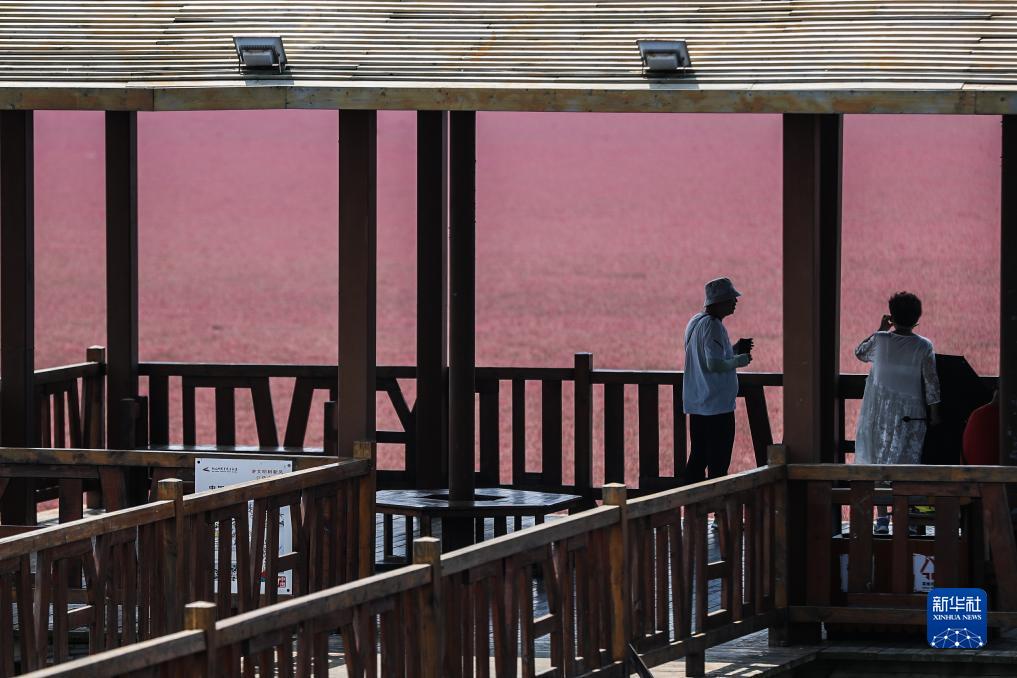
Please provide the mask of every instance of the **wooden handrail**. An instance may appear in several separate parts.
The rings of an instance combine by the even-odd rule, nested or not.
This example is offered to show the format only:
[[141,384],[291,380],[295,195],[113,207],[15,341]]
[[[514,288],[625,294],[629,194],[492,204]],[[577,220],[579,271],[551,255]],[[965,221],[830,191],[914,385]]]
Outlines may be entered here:
[[821,464],[788,464],[787,468],[788,480],[848,481],[947,482],[1017,483],[1017,467],[1001,466],[949,466],[903,465]]
[[[90,449],[14,448],[0,448],[0,466],[21,465],[111,466],[115,467],[132,466],[158,468],[192,468],[196,458],[234,458],[238,455],[229,452],[211,451],[103,450]],[[336,458],[319,455],[279,454],[269,452],[245,453],[244,459],[280,459],[293,460],[295,470],[317,467],[336,462]]]
[[500,560],[544,546],[551,543],[586,533],[612,525],[618,522],[620,515],[619,508],[610,506],[602,506],[568,517],[551,521],[444,554],[441,560],[443,574],[450,575],[470,569],[486,563]]
[[[139,362],[138,371],[140,376],[189,377],[214,377],[235,378],[240,377],[337,378],[339,367],[335,365],[264,364],[260,363],[195,363],[173,362]],[[379,378],[412,379],[416,374],[416,368],[412,366],[377,366],[376,373]]]
[[45,678],[59,676],[65,678],[76,676],[95,678],[113,677],[144,670],[153,666],[201,653],[206,651],[206,639],[203,631],[185,630],[158,637],[98,654],[59,664],[26,674],[34,678]]
[[515,379],[530,380],[559,380],[568,381],[574,379],[574,368],[538,367],[508,367],[487,366],[476,368],[476,381],[497,380],[510,381]]
[[[5,560],[41,549],[91,538],[119,530],[153,523],[174,517],[173,501],[155,501],[144,505],[84,518],[0,539],[0,560]],[[188,496],[183,501],[186,516],[246,501],[291,492],[329,482],[334,482],[366,475],[370,467],[370,461],[355,459],[344,459],[339,462],[276,477],[252,481]]]
[[216,623],[216,636],[220,645],[234,644],[273,629],[295,625],[305,621],[328,616],[344,609],[421,587],[431,583],[431,568],[426,565],[408,565],[397,570],[368,577],[300,597],[281,602],[274,605],[238,615]]
[[371,466],[370,460],[352,459],[343,459],[335,463],[285,474],[275,477],[241,483],[218,489],[202,492],[185,497],[183,502],[186,516],[232,505],[243,500],[255,500],[271,496],[293,492],[325,483],[336,482],[369,474]]
[[156,501],[143,505],[88,517],[0,539],[0,561],[17,557],[43,549],[88,539],[128,528],[146,525],[169,519],[174,516],[174,506],[172,501]]
[[86,377],[97,376],[105,374],[105,367],[102,363],[85,362],[75,364],[39,369],[34,372],[34,384],[38,386]]
[[628,504],[629,518],[636,518],[677,509],[681,507],[722,498],[726,496],[765,485],[785,479],[788,475],[784,465],[762,467],[719,478],[708,480],[678,488],[667,490],[630,500]]

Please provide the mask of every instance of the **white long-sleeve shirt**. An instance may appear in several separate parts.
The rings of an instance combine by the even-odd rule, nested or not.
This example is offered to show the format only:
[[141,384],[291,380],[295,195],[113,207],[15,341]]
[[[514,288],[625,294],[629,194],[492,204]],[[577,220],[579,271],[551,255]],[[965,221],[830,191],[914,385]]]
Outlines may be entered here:
[[748,364],[747,354],[735,355],[727,332],[721,320],[704,312],[697,313],[689,322],[684,334],[685,357],[683,387],[683,409],[686,414],[708,415],[724,414],[735,410],[738,387],[736,368]]

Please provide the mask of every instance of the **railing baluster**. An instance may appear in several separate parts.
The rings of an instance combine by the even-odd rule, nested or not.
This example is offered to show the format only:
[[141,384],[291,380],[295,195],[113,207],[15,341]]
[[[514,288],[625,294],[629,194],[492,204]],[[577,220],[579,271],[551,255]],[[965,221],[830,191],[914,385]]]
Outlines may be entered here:
[[682,479],[684,475],[688,451],[687,446],[687,420],[683,409],[681,380],[679,383],[672,387],[673,440],[674,472],[674,478]]
[[742,386],[746,406],[746,410],[757,468],[767,464],[767,449],[773,442],[766,401],[764,386]]
[[659,397],[657,384],[640,384],[637,391],[638,395],[638,455],[639,465],[638,474],[640,486],[644,486],[646,481],[657,481],[660,476],[659,421]]
[[512,482],[514,486],[523,486],[526,473],[526,395],[525,391],[526,383],[523,379],[512,379],[512,461],[513,477]]
[[809,605],[826,605],[830,604],[831,580],[831,562],[832,486],[831,482],[809,481],[806,487],[806,523],[805,557],[808,563],[809,575],[806,582],[806,593]]
[[604,385],[604,444],[605,466],[605,483],[624,483],[625,477],[624,438],[624,385],[612,383]]
[[182,437],[184,446],[192,446],[196,444],[196,414],[195,409],[196,387],[191,378],[185,376],[182,379]]
[[562,433],[562,380],[546,380],[542,382],[541,413],[542,447],[541,445],[542,461],[541,477],[543,486],[551,488],[559,488],[562,484],[562,464],[563,460]]
[[575,492],[587,496],[593,485],[592,476],[593,452],[593,389],[591,379],[593,367],[593,356],[589,353],[577,353],[574,357],[574,475]]
[[499,391],[500,383],[496,378],[488,381],[478,381],[479,395],[479,428],[480,450],[480,470],[478,482],[482,486],[490,486],[495,487],[500,485],[500,448],[499,429],[500,425],[499,410]]
[[958,567],[961,542],[958,538],[959,524],[959,500],[957,496],[936,496],[935,501],[935,561],[936,567],[934,575],[935,584],[936,588],[948,588],[960,586],[959,573]]
[[873,499],[874,483],[870,481],[852,481],[850,485],[851,491],[851,540],[849,550],[849,562],[848,589],[849,593],[867,593],[871,587],[873,515]]
[[892,575],[891,585],[893,593],[902,594],[910,593],[912,588],[913,566],[908,544],[909,536],[909,500],[907,496],[893,496]]
[[150,406],[150,428],[151,446],[156,447],[163,447],[169,444],[170,429],[169,420],[169,378],[161,375],[151,375],[148,382],[149,386],[148,390]]
[[66,392],[67,404],[69,440],[71,448],[83,448],[84,434],[82,426],[82,415],[79,400],[79,393],[76,379],[68,388]]
[[306,378],[296,377],[284,437],[284,446],[296,448],[304,445],[313,399],[313,387]]
[[279,443],[268,376],[263,378],[251,379],[250,386],[259,446],[267,448],[278,447]]
[[236,446],[236,426],[235,393],[234,389],[230,387],[215,387],[215,409],[216,445],[223,447]]

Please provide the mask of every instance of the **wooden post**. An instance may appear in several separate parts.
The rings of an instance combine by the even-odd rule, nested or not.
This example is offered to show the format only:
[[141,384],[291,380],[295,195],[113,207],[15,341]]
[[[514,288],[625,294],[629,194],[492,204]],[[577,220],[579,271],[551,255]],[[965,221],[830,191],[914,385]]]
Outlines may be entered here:
[[1001,200],[1001,241],[999,370],[1000,444],[1000,465],[1017,465],[1017,115],[1003,115],[1002,122],[1001,177],[1002,181]]
[[194,667],[194,675],[210,677],[218,675],[217,666],[217,650],[215,618],[216,607],[214,603],[201,601],[187,604],[184,613],[185,630],[202,630],[205,634],[205,641],[206,651],[204,657],[200,656]]
[[[187,585],[184,568],[186,558],[182,551],[186,543],[184,535],[186,520],[183,507],[184,488],[182,479],[163,479],[157,483],[156,499],[160,501],[172,501],[174,505],[174,519],[162,523],[160,535],[160,550],[162,561],[161,577],[164,589],[162,634],[175,633],[181,626],[181,614],[186,596]],[[201,572],[194,575],[200,576]]]
[[[450,384],[450,455],[449,464],[450,498],[454,500],[471,500],[475,489],[475,184],[475,113],[470,111],[450,112],[450,293],[451,297],[449,378]],[[446,551],[473,544],[473,520],[458,518],[443,520],[443,543]]]
[[375,406],[376,382],[376,130],[376,111],[345,110],[340,113],[339,152],[339,311],[338,455],[352,457],[355,441],[374,441],[376,437]]
[[610,608],[611,612],[610,635],[610,650],[612,662],[626,662],[628,644],[632,636],[631,607],[631,584],[628,571],[627,488],[621,484],[608,484],[603,487],[604,504],[619,507],[619,522],[608,527],[608,563],[610,583]]
[[842,125],[840,116],[787,114],[784,118],[784,194],[783,198],[784,298],[784,439],[790,462],[833,461],[836,443],[836,389],[839,372],[839,285],[841,154]]
[[420,617],[416,621],[419,625],[420,673],[421,678],[436,678],[442,674],[443,660],[445,644],[443,635],[445,626],[443,616],[441,549],[439,540],[431,537],[420,537],[413,542],[413,563],[418,565],[422,564],[431,565],[431,584],[419,590],[418,606]]
[[109,446],[114,449],[128,449],[134,447],[134,441],[125,439],[124,435],[132,424],[122,421],[126,413],[120,405],[123,400],[136,398],[138,394],[138,213],[137,190],[137,113],[129,111],[109,111],[105,113],[106,213],[106,281],[108,361],[107,372]]
[[92,346],[86,350],[86,361],[99,364],[103,371],[98,377],[85,379],[83,397],[86,415],[84,423],[85,428],[84,445],[90,449],[105,449],[105,387],[106,349],[101,346]]
[[357,505],[357,523],[358,575],[360,579],[374,574],[375,556],[375,511],[376,489],[376,444],[372,441],[358,441],[354,443],[353,454],[355,458],[369,460],[371,467],[369,474],[358,481],[359,495]]
[[[842,120],[838,115],[788,114],[783,115],[783,193],[784,387],[784,441],[788,462],[833,461],[838,441],[836,388],[839,375],[839,294],[840,180]],[[805,601],[808,567],[803,540],[793,540],[788,549],[788,598],[793,605]],[[787,489],[788,533],[805,534],[805,486],[796,485]],[[820,624],[803,624],[790,626],[787,641],[812,642],[819,640]]]
[[[0,111],[0,376],[0,442],[6,447],[31,447],[38,444],[35,416],[34,399],[34,128],[32,111]],[[18,525],[35,524],[34,479],[12,479],[3,498],[0,514],[4,523]]]
[[586,508],[592,507],[593,503],[591,496],[592,485],[593,445],[593,389],[592,385],[593,355],[589,353],[575,353],[574,358],[574,422],[575,426],[574,445],[575,484],[577,493],[581,494],[586,498],[584,502]]
[[[788,563],[789,553],[787,499],[787,480],[783,480],[775,487],[773,499],[773,523],[774,527],[773,537],[774,607],[784,615],[777,626],[769,628],[769,643],[773,646],[786,645],[789,638],[790,630],[786,620],[788,604]],[[768,449],[768,465],[774,466],[785,465],[787,461],[787,448],[782,445],[771,445]],[[757,525],[763,524],[763,517],[758,515],[755,519]],[[795,542],[803,541],[797,538]]]
[[436,488],[446,486],[448,457],[447,440],[448,392],[447,388],[448,316],[448,294],[447,161],[447,132],[448,114],[440,111],[417,111],[417,302],[415,439],[416,445],[416,469],[407,469],[415,479],[417,488]]

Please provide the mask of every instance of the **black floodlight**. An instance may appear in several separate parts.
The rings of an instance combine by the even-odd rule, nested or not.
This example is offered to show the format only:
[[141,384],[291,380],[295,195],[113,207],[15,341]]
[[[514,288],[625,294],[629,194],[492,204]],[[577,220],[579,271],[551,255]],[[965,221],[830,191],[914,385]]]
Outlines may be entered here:
[[691,66],[690,58],[685,40],[637,40],[644,68],[644,72],[655,75],[681,73]]
[[234,36],[234,42],[240,66],[245,69],[256,70],[277,68],[280,75],[286,66],[286,57],[281,37],[258,37],[248,36],[242,37]]

